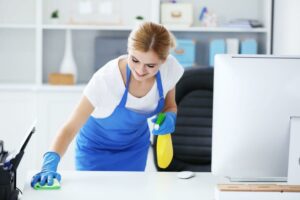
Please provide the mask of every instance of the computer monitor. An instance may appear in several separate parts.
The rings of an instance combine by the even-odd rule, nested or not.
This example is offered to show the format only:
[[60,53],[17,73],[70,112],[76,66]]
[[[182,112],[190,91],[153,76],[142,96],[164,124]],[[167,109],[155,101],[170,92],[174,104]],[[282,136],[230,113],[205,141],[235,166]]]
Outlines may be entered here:
[[291,116],[300,116],[300,57],[285,57],[261,55],[245,56],[221,55],[217,55],[215,59],[214,84],[213,119],[212,152],[212,173],[217,175],[229,177],[231,180],[246,181],[285,181],[288,173],[289,141],[289,125]]

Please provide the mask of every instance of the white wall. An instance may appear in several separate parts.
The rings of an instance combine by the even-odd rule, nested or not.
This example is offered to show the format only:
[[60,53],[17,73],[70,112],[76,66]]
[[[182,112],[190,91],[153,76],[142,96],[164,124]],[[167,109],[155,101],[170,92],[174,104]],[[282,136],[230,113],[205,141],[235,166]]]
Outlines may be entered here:
[[294,54],[300,55],[300,0],[275,0],[274,26],[273,53],[279,55],[296,55]]

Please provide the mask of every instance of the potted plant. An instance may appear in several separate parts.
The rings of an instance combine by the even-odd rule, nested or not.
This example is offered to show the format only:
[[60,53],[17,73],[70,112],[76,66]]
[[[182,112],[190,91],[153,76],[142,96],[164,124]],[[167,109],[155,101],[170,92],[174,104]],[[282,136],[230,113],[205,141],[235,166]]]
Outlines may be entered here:
[[136,25],[138,25],[142,23],[143,21],[144,23],[144,17],[140,15],[136,16],[135,19]]
[[54,10],[51,14],[51,20],[52,24],[58,24],[59,16],[59,10],[55,9],[57,10]]

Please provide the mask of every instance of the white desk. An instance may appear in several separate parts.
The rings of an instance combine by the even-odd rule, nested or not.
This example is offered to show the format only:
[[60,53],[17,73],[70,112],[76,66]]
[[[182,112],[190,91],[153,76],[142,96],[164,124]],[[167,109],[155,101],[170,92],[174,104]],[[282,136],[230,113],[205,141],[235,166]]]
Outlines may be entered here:
[[88,199],[117,200],[300,200],[300,193],[257,192],[220,192],[216,187],[218,183],[229,183],[227,179],[218,178],[209,173],[196,173],[195,177],[186,180],[177,178],[177,172],[98,172],[76,171],[65,171],[61,172],[62,178],[61,189],[52,191],[36,191],[30,187],[30,182],[33,172],[29,176],[25,185],[23,193],[22,200],[84,200]]
[[235,192],[226,192],[216,189],[215,200],[299,200],[300,198],[300,193],[298,192]]
[[216,184],[223,181],[209,173],[197,173],[195,177],[186,180],[177,178],[177,172],[93,172],[71,171],[61,172],[62,178],[61,189],[53,191],[36,191],[30,187],[30,178],[28,177],[23,193],[22,200],[82,200],[91,199],[114,200],[195,200],[214,200],[214,191]]
[[222,192],[218,190],[216,190],[216,196],[215,200],[299,200],[300,198],[300,193],[296,192],[251,192]]

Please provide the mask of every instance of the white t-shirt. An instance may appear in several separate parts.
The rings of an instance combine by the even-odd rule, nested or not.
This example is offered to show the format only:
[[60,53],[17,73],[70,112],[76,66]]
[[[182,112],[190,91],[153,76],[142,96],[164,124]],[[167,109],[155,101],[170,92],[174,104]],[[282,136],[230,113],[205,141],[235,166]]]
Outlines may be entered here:
[[[85,88],[83,92],[84,94],[95,108],[92,114],[93,117],[98,118],[104,118],[110,116],[120,102],[125,91],[125,87],[122,76],[118,64],[120,59],[128,57],[124,55],[110,61],[102,67],[97,71],[96,71],[91,79]],[[161,65],[159,70],[161,75],[162,84],[165,98],[169,90],[173,89],[183,74],[184,70],[182,66],[178,62],[172,55],[169,55],[165,63]],[[149,112],[153,111],[156,107],[159,99],[159,93],[157,87],[157,82],[155,81],[154,85],[146,95],[140,98],[134,96],[128,93],[127,101],[125,107],[131,110],[139,112]]]

